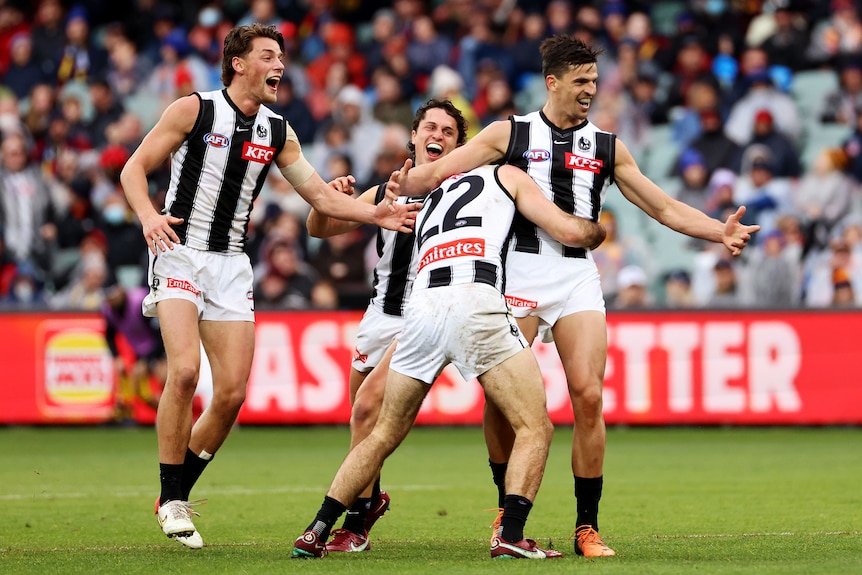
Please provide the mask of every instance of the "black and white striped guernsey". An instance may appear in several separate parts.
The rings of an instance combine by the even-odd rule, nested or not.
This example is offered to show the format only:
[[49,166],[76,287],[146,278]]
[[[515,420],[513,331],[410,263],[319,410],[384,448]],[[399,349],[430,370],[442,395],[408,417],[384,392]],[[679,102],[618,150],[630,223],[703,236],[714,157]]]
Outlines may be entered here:
[[430,193],[417,217],[416,225],[418,261],[414,290],[474,283],[490,284],[502,293],[505,285],[504,253],[510,237],[512,220],[516,212],[514,199],[498,179],[498,165],[485,165],[466,173],[453,175],[442,182],[440,187]]
[[[554,126],[541,111],[509,117],[513,128],[504,162],[521,168],[533,178],[548,198],[564,211],[594,221],[598,221],[608,186],[613,183],[613,169],[615,161],[615,135],[601,130],[588,120],[575,127],[564,129]],[[516,214],[513,226],[514,235],[511,249],[521,252],[541,254],[557,254],[566,257],[586,257],[585,249],[564,246],[520,214]]]
[[272,163],[283,148],[286,140],[286,124],[284,118],[262,105],[257,114],[250,117],[242,113],[223,90],[195,93],[201,100],[200,110],[193,128],[181,146],[172,156],[170,185],[167,193],[164,213],[184,219],[183,223],[174,227],[183,245],[201,250],[223,252],[242,252],[246,241],[250,213],[254,200],[260,192]]
[[[377,234],[377,254],[380,259],[373,272],[373,291],[370,304],[384,314],[401,317],[408,299],[416,273],[415,256],[415,233],[405,233],[379,228]],[[375,203],[381,202],[385,197],[385,183],[376,188]],[[422,202],[424,197],[413,198],[401,196],[396,200],[400,203]]]

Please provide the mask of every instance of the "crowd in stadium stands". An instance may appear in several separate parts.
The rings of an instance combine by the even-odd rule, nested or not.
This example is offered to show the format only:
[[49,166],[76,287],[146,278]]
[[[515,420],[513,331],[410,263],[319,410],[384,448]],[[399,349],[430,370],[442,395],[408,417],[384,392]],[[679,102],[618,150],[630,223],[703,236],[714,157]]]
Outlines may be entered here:
[[[126,202],[118,175],[125,161],[167,105],[180,95],[218,88],[223,35],[236,24],[259,22],[277,26],[286,39],[286,70],[275,109],[291,123],[315,168],[326,179],[353,173],[360,191],[383,180],[406,159],[413,110],[428,97],[449,97],[470,120],[470,136],[492,121],[541,107],[545,94],[538,44],[552,33],[572,33],[605,50],[599,61],[599,96],[590,117],[601,128],[620,134],[646,173],[669,193],[723,220],[739,203],[747,206],[746,222],[763,226],[742,257],[731,260],[723,247],[661,233],[658,224],[640,219],[613,187],[602,219],[610,228],[606,243],[595,251],[609,308],[774,307],[853,307],[862,304],[862,13],[855,0],[542,1],[464,0],[357,2],[333,0],[112,1],[6,0],[0,4],[0,301],[4,309],[99,309],[110,285],[140,286],[146,284],[146,247],[137,221]],[[366,306],[376,254],[371,228],[323,241],[308,237],[304,224],[309,207],[274,169],[253,212],[247,248],[255,268],[258,309],[360,309]],[[153,202],[163,201],[168,181],[168,165],[150,179]]]

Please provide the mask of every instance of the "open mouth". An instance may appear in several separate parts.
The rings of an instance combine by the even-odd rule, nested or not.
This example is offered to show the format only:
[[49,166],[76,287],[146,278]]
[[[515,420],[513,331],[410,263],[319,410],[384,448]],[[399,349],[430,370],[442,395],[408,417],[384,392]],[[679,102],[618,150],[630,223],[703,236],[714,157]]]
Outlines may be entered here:
[[279,84],[279,78],[277,77],[271,77],[266,80],[266,84],[271,88],[276,90]]
[[431,143],[426,146],[426,152],[430,158],[434,158],[435,159],[441,156],[443,152],[443,149],[441,145],[436,143]]

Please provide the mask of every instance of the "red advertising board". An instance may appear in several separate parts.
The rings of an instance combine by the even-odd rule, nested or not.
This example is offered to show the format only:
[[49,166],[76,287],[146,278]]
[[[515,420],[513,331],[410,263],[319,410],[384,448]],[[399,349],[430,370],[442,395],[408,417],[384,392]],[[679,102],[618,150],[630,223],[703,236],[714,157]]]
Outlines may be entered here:
[[[862,377],[856,367],[862,316],[860,312],[810,311],[788,312],[687,312],[611,313],[608,318],[609,355],[604,388],[604,412],[608,424],[862,424]],[[111,417],[114,385],[110,355],[103,339],[103,323],[97,316],[84,314],[11,314],[1,316],[0,344],[4,377],[0,423],[72,423],[105,421]],[[359,312],[273,312],[257,314],[255,359],[240,424],[337,424],[349,421],[348,374],[356,327],[361,316]],[[419,415],[417,424],[480,424],[484,397],[477,382],[465,381],[450,366],[435,383]],[[557,425],[573,421],[564,374],[552,343],[533,346],[544,375],[549,412]],[[205,362],[198,391],[204,405],[211,393],[211,379]],[[142,414],[141,422],[150,423],[153,415]]]

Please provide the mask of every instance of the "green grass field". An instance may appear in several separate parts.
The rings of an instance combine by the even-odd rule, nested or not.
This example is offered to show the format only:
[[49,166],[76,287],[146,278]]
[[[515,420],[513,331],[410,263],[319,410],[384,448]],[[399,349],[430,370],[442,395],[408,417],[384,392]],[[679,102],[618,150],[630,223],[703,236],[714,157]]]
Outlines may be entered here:
[[526,529],[527,536],[565,552],[564,560],[495,562],[488,556],[488,540],[496,497],[479,428],[416,428],[384,467],[384,486],[394,498],[391,510],[374,528],[371,553],[331,555],[321,560],[291,560],[292,543],[313,517],[348,444],[347,428],[237,428],[192,494],[209,499],[196,523],[208,546],[192,551],[162,536],[151,509],[159,485],[155,435],[153,429],[61,428],[0,428],[0,573],[91,573],[146,574],[295,573],[400,574],[404,573],[789,574],[862,574],[862,428],[610,428],[600,526],[606,542],[619,553],[616,558],[586,559],[574,555],[570,538],[574,517],[568,429],[557,430],[544,481]]

